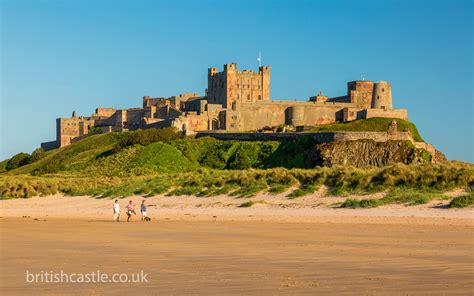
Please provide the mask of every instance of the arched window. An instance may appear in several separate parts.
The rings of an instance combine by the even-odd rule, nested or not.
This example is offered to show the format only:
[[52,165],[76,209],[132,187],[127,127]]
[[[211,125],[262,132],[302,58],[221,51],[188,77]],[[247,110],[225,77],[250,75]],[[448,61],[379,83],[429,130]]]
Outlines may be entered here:
[[237,94],[237,99],[240,100],[240,94]]
[[383,87],[381,91],[384,92],[384,88]]
[[258,100],[261,100],[261,95],[258,95]]
[[247,95],[247,100],[250,100],[250,94]]

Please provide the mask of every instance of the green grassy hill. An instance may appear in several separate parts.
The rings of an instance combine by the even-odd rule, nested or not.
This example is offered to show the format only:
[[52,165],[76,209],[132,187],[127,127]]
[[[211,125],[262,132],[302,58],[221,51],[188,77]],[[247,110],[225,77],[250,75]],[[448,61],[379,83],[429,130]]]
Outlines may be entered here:
[[[466,187],[474,181],[474,165],[466,163],[452,162],[433,164],[423,158],[419,158],[419,152],[411,143],[399,142],[385,146],[381,144],[361,143],[348,147],[337,144],[325,145],[315,143],[308,137],[303,137],[296,141],[283,143],[270,141],[264,142],[222,141],[211,138],[185,138],[171,129],[149,129],[132,132],[93,135],[74,144],[47,152],[36,150],[32,155],[20,154],[14,157],[15,161],[6,160],[0,163],[0,198],[19,198],[60,193],[68,195],[123,196],[134,194],[151,195],[158,194],[211,196],[221,194],[229,194],[233,196],[250,196],[258,192],[280,193],[294,186],[299,187],[288,196],[293,198],[312,193],[323,185],[328,186],[333,194],[366,193],[387,190],[393,191],[402,188],[416,192],[405,198],[398,192],[396,197],[387,198],[384,202],[399,202],[415,198],[421,202],[443,197],[442,192],[453,188]],[[376,152],[382,152],[391,147],[399,147],[387,154],[403,157],[394,162],[406,162],[412,165],[398,163],[381,167],[356,168],[349,166],[315,167],[323,153],[354,154],[352,146],[368,147],[380,146]],[[372,119],[365,122],[358,121],[348,124],[337,124],[321,127],[319,131],[333,130],[374,129],[385,130],[391,120]],[[473,198],[463,198],[459,205],[469,205]],[[398,125],[413,129],[412,134],[417,134],[416,129],[406,122]],[[362,206],[348,202],[347,207]],[[366,151],[370,157],[376,151]],[[374,206],[368,201],[365,206]]]
[[[134,143],[142,141],[136,139],[124,144],[124,138],[135,137],[143,132],[149,133],[149,130],[127,133],[114,133],[91,136],[81,141],[62,148],[45,153],[41,159],[2,173],[9,175],[27,174],[40,175],[57,173],[66,174],[100,175],[111,176],[142,175],[153,173],[178,172],[192,171],[202,167],[221,169],[237,169],[260,168],[266,167],[266,161],[271,153],[278,147],[279,143],[273,142],[257,142],[219,141],[211,138],[193,139],[184,139],[177,134],[176,138],[160,141],[140,144]],[[160,134],[160,129],[155,131]],[[8,161],[4,161],[4,166]]]
[[47,173],[55,173],[66,170],[71,167],[85,165],[112,150],[117,144],[119,137],[117,134],[111,133],[112,134],[94,135],[83,140],[68,146],[47,152],[44,157],[34,162],[6,172],[6,174],[27,174],[37,172],[38,174]]
[[[14,166],[19,168],[7,170],[8,160],[3,161],[0,165],[0,172],[7,174],[28,174],[39,175],[51,173],[82,173],[88,175],[122,176],[127,175],[140,175],[156,172],[173,172],[192,171],[202,167],[217,169],[238,169],[279,167],[294,168],[311,168],[318,164],[315,154],[314,143],[304,138],[293,143],[263,142],[221,141],[210,138],[193,139],[189,137],[185,139],[171,129],[158,130],[154,129],[132,132],[93,135],[83,140],[68,146],[45,153],[30,156],[26,154],[16,156],[20,158]],[[317,128],[312,132],[333,131],[386,131],[392,119],[380,118],[373,118],[368,120],[359,120],[348,123],[341,123],[326,125]],[[422,141],[415,126],[410,122],[397,119],[399,130],[410,130],[416,140]]]

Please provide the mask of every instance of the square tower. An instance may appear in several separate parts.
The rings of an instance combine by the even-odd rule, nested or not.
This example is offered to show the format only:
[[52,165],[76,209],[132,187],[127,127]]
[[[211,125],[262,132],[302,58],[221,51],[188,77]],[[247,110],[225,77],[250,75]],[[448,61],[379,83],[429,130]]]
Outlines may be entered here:
[[230,109],[234,102],[244,103],[256,103],[270,100],[270,66],[260,66],[258,73],[250,70],[238,71],[235,63],[224,65],[224,71],[218,72],[217,68],[208,68],[208,102],[212,104],[221,104],[225,108]]
[[347,95],[349,102],[355,104],[357,107],[367,109],[371,108],[374,85],[373,81],[360,80],[352,81],[347,83],[348,92]]

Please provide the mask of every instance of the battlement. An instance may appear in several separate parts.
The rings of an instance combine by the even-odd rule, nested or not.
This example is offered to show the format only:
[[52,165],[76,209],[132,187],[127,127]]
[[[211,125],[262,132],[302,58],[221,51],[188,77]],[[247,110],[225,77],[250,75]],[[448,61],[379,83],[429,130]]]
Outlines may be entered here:
[[215,67],[208,68],[208,75],[213,76],[214,76],[218,74],[222,74],[228,71],[236,71],[237,74],[247,74],[260,75],[265,72],[269,72],[271,67],[269,66],[260,66],[258,72],[257,72],[253,70],[246,69],[239,71],[237,69],[237,64],[235,63],[230,63],[228,64],[224,64],[223,69],[223,71],[219,71],[219,69]]
[[224,64],[224,72],[231,71],[237,71],[237,67],[236,63],[231,63],[229,64]]
[[243,70],[241,71],[237,71],[238,74],[250,74],[256,75],[260,74],[252,70]]
[[216,68],[214,67],[210,68],[208,68],[208,75],[212,75],[211,76],[216,74],[220,71]]
[[113,115],[117,110],[118,109],[110,108],[96,108],[94,116],[101,117],[109,117]]

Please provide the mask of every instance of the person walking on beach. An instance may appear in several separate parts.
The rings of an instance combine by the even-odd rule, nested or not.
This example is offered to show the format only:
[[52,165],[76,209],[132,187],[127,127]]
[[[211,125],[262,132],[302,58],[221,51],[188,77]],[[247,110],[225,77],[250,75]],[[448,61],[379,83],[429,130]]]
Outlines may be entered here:
[[145,204],[145,200],[142,200],[142,201],[140,209],[142,217],[141,219],[142,221],[146,220],[147,214],[147,209]]
[[115,222],[119,222],[120,214],[120,206],[117,199],[116,201],[115,199],[114,207],[113,205],[114,220]]
[[136,214],[135,213],[134,207],[131,200],[130,200],[128,205],[127,206],[127,222],[130,222],[131,216]]

